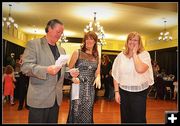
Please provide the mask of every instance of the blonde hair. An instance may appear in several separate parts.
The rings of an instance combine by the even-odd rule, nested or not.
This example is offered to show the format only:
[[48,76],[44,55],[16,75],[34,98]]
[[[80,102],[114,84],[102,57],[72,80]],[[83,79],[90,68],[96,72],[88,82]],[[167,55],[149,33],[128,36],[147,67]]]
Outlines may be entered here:
[[128,41],[136,36],[138,36],[139,40],[139,48],[137,52],[138,54],[143,51],[144,51],[144,47],[142,41],[141,35],[137,32],[130,32],[128,35],[127,39],[125,43],[125,48],[123,52],[125,52],[123,53],[127,55],[129,53],[128,42]]

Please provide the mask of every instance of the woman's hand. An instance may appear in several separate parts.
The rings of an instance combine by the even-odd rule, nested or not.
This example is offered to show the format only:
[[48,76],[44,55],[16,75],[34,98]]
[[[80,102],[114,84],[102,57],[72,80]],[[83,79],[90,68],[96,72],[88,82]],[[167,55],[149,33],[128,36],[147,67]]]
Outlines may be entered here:
[[115,100],[119,105],[120,103],[120,96],[119,92],[115,92]]
[[79,76],[79,72],[78,68],[73,68],[69,70],[71,76],[75,78],[77,78]]
[[101,84],[100,75],[98,75],[95,80],[93,84],[93,86],[96,85],[96,88],[100,89],[101,88]]
[[138,45],[135,45],[133,49],[133,54],[137,54],[138,49],[139,49]]
[[72,80],[74,84],[80,84],[80,82],[79,78],[75,77],[73,77]]

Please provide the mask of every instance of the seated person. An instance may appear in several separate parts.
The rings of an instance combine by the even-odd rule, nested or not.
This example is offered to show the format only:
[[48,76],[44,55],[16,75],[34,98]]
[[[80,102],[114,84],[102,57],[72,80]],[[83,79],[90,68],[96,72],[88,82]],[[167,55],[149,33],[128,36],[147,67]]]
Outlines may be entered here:
[[178,81],[177,80],[173,82],[174,87],[174,91],[173,100],[175,100],[177,95],[178,89]]

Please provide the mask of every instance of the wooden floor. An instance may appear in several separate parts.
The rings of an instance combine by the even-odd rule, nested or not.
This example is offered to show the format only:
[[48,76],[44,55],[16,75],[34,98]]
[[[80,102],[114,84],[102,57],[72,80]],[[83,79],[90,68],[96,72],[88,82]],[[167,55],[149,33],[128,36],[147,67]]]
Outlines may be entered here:
[[[98,98],[95,103],[94,108],[94,123],[97,124],[120,124],[120,109],[119,104],[118,104],[114,101],[109,101],[105,99],[102,97],[98,97]],[[149,98],[147,100],[147,123],[150,124],[164,124],[165,122],[165,111],[177,111],[177,103],[176,101],[164,100],[160,100]],[[12,106],[8,103],[3,103],[2,112],[2,124],[27,124],[28,116],[28,111],[26,108],[22,108],[24,109],[20,111],[17,111],[18,103],[17,99],[15,102],[16,104],[13,106]],[[66,124],[67,116],[68,116],[69,102],[69,98],[66,96],[65,96],[62,103],[60,110],[58,122],[60,124]]]

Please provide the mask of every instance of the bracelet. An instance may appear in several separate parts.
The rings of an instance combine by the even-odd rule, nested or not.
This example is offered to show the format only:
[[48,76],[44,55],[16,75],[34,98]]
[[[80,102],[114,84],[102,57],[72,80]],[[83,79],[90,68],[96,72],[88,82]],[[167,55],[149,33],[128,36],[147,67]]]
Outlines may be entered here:
[[118,91],[113,91],[116,92],[120,92]]

